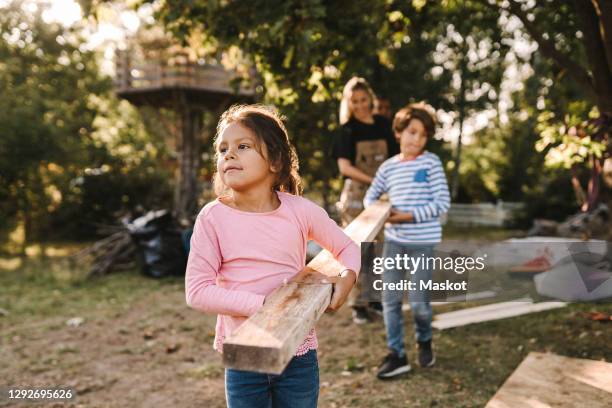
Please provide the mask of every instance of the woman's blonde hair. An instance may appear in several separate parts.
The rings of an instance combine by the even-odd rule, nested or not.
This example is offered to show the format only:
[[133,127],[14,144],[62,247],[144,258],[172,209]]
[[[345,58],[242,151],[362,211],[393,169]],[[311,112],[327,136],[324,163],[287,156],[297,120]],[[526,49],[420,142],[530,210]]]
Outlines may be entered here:
[[[277,177],[273,186],[274,190],[290,193],[296,195],[302,195],[302,183],[298,172],[299,164],[295,149],[290,142],[286,128],[279,113],[272,107],[256,104],[258,105],[233,105],[223,113],[218,123],[214,142],[215,150],[219,142],[219,136],[227,126],[233,123],[238,123],[253,132],[256,137],[258,144],[262,143],[266,146],[268,162],[277,169]],[[216,195],[222,195],[228,191],[219,174],[215,171],[214,180],[214,187]],[[260,145],[256,147],[261,154]]]
[[355,90],[363,90],[370,96],[370,109],[372,109],[374,103],[375,95],[367,81],[363,78],[359,77],[352,77],[346,84],[343,90],[339,113],[339,121],[341,125],[347,123],[353,115],[353,113],[350,109],[350,104],[349,102],[352,95]]

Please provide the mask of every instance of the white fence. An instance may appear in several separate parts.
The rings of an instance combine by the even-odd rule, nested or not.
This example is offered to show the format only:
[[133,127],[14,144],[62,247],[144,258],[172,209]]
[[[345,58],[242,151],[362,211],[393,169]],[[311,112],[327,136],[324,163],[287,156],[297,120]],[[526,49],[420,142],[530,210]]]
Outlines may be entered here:
[[446,222],[454,225],[467,226],[503,226],[512,222],[516,212],[524,209],[524,203],[508,202],[499,201],[495,204],[490,203],[468,204],[452,204],[450,209],[446,217]]

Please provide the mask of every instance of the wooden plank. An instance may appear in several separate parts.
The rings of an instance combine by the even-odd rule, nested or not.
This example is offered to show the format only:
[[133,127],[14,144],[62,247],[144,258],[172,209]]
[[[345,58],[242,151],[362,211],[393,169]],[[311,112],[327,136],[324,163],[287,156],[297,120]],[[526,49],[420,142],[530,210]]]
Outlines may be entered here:
[[[265,305],[254,315],[249,318],[230,336],[225,340],[223,348],[223,363],[228,368],[275,374],[280,374],[294,355],[297,349],[328,306],[331,294],[331,284],[312,283],[306,280],[301,283],[290,283],[277,289],[267,296]],[[373,240],[382,227],[390,212],[390,203],[379,201],[366,209],[343,231],[358,244]],[[315,270],[329,276],[337,276],[343,268],[328,251],[321,251],[301,273]]]
[[[432,301],[431,304],[433,306],[439,306],[462,302],[470,302],[478,300],[490,298],[496,296],[498,292],[489,290],[479,292],[469,293],[465,295],[461,295],[451,296],[447,297],[445,301]],[[407,311],[411,310],[410,304],[405,302],[402,306],[402,311]]]
[[525,297],[507,301],[494,303],[461,309],[441,314],[435,317],[439,320],[454,319],[468,316],[481,315],[484,313],[492,312],[504,309],[513,308],[518,305],[533,304],[533,300],[529,297]]
[[472,293],[468,293],[464,295],[449,296],[445,301],[441,302],[436,303],[444,304],[460,302],[467,301],[467,302],[472,301],[490,298],[496,296],[498,292],[491,290],[486,290],[484,291],[476,292]]
[[521,407],[530,408],[553,407],[571,407],[608,408],[612,405],[612,364],[608,362],[571,358],[557,355],[531,352],[521,363],[487,404],[485,408],[508,408]]
[[443,313],[435,316],[435,320],[432,322],[432,326],[437,329],[441,330],[473,324],[519,316],[532,313],[564,307],[568,304],[564,302],[555,302],[557,301],[535,303],[531,302],[526,302],[523,298],[519,301],[503,302],[489,305],[476,307],[453,312]]

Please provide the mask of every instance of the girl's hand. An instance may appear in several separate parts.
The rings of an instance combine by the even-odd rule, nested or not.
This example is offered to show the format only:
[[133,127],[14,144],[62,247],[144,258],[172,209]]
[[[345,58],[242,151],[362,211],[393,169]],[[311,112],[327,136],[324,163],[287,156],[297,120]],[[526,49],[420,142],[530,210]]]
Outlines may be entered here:
[[412,213],[413,212],[402,212],[392,209],[391,210],[389,218],[388,216],[387,222],[392,223],[401,223],[412,222],[414,221],[414,217]]
[[357,275],[355,271],[351,270],[345,270],[340,277],[335,278],[331,300],[326,312],[332,312],[338,310],[345,302],[349,294],[357,279]]
[[332,298],[331,299],[326,312],[332,312],[338,310],[345,302],[350,292],[356,281],[357,275],[355,271],[351,270],[344,270],[340,276],[328,276],[310,268],[306,267],[299,273],[290,280],[288,282],[311,284],[333,284]]

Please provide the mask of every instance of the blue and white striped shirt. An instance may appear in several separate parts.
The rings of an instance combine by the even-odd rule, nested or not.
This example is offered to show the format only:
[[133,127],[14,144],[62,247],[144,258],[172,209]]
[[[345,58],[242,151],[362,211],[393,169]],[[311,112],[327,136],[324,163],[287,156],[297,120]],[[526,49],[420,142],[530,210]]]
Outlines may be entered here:
[[389,158],[379,168],[371,185],[365,195],[364,204],[367,208],[383,194],[387,192],[393,209],[403,212],[411,212],[415,218],[413,223],[387,223],[385,227],[385,239],[401,243],[416,242],[441,242],[441,226],[438,218],[450,208],[450,196],[446,177],[439,157],[433,153],[425,151],[420,155],[411,161],[401,161],[399,155]]

